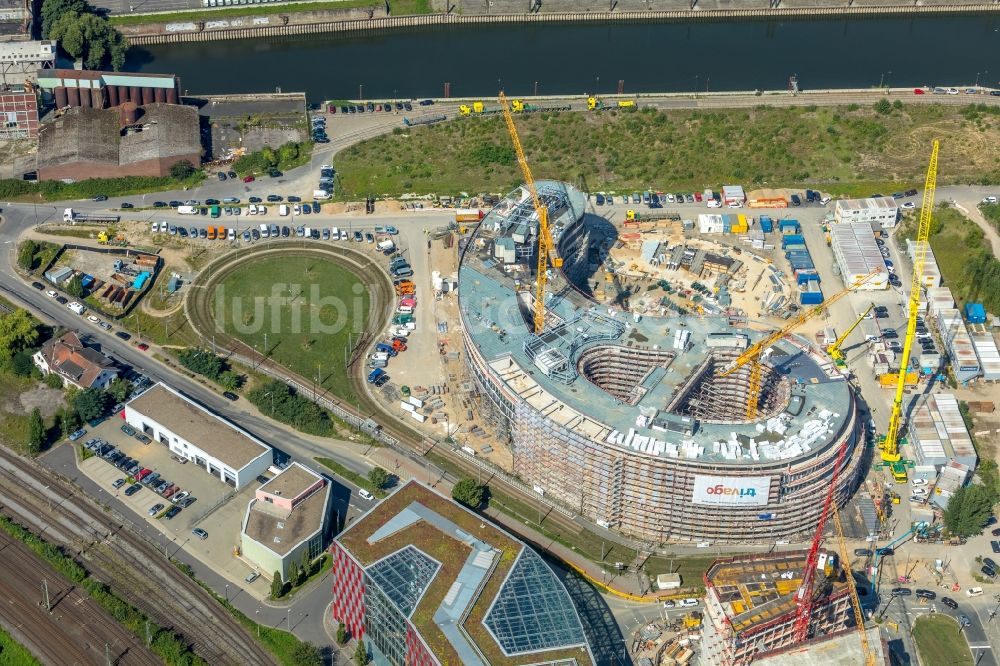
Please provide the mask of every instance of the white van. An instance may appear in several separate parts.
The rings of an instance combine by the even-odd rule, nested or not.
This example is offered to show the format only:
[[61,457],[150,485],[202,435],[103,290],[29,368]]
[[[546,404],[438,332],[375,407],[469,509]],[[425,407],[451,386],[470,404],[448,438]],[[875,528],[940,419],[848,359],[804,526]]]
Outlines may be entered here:
[[259,232],[262,238],[269,238],[270,234],[269,230],[268,225],[264,224],[259,224]]
[[158,233],[159,231],[159,223],[154,221],[151,225],[151,233]]
[[227,232],[227,240],[232,241],[236,240],[236,236],[235,229],[231,227],[230,227]]
[[966,590],[967,597],[974,597],[983,595],[983,588],[979,587],[971,587]]
[[339,229],[336,227],[332,227],[330,231],[330,239],[333,240],[338,240],[339,238]]
[[256,215],[257,213],[257,205],[255,204],[250,204],[248,208],[248,210],[247,214],[250,215]]
[[183,215],[194,215],[198,214],[198,210],[193,206],[186,205],[182,205],[177,207],[177,213]]
[[282,216],[288,216],[289,212],[288,206],[285,204],[281,204],[279,207],[279,215]]
[[314,190],[313,195],[314,200],[326,200],[331,198],[330,193],[325,190]]
[[389,357],[387,353],[383,352],[376,352],[370,355],[370,359],[376,361],[388,361]]

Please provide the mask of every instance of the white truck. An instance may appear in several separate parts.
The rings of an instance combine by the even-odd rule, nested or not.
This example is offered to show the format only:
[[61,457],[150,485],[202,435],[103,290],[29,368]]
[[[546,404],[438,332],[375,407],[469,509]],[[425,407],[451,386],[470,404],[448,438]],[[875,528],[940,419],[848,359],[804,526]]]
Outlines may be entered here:
[[69,303],[68,303],[66,307],[78,315],[82,315],[86,312],[86,308],[78,302],[74,301]]
[[81,222],[116,223],[120,222],[120,216],[108,214],[84,213],[77,212],[70,208],[64,208],[63,221],[72,223]]
[[198,215],[198,210],[196,207],[187,205],[177,206],[177,213],[183,215]]
[[383,253],[390,253],[396,248],[394,243],[391,239],[387,239],[379,242],[377,245],[378,250]]
[[289,207],[285,204],[281,204],[279,207],[279,215],[282,216],[288,216],[289,212]]

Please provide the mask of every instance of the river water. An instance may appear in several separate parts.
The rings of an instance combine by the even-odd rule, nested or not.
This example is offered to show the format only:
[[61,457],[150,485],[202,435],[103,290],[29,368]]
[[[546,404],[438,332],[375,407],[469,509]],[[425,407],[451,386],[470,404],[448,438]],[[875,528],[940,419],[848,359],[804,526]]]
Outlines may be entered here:
[[972,85],[978,76],[981,85],[1000,87],[1000,16],[975,16],[731,22],[572,24],[459,26],[174,44],[132,48],[127,70],[178,74],[188,94],[305,91],[311,101],[342,98],[441,97],[448,81],[451,96],[491,96],[502,86],[509,95],[600,93],[615,93],[621,79],[624,92],[786,89],[790,75],[796,74],[802,89],[888,86]]

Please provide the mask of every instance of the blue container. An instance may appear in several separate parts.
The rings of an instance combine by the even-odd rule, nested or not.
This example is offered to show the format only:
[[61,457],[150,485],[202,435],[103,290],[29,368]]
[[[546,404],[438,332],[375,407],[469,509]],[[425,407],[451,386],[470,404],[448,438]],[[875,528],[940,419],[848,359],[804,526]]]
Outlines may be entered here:
[[779,221],[779,229],[783,234],[787,231],[791,231],[793,233],[801,233],[801,227],[798,221],[793,219],[784,219]]
[[822,303],[824,298],[818,282],[813,280],[809,280],[805,284],[800,293],[800,303],[803,305],[818,305]]
[[772,219],[768,216],[760,216],[759,221],[761,229],[764,233],[769,233],[773,232],[773,223]]
[[810,281],[820,282],[820,278],[817,273],[813,270],[805,270],[798,272],[796,277],[798,285],[802,285]]
[[787,234],[782,237],[782,248],[786,248],[790,245],[805,245],[804,237],[800,234]]
[[974,324],[984,324],[986,321],[986,312],[983,304],[979,303],[967,303],[965,306],[965,313],[967,321]]

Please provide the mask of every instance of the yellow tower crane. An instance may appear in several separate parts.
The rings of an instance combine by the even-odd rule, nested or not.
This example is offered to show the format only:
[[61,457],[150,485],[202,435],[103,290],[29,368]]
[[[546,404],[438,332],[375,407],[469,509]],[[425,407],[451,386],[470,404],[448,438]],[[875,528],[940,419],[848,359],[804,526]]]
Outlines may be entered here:
[[727,376],[749,363],[751,368],[747,391],[746,416],[747,420],[753,420],[757,417],[763,370],[763,365],[760,360],[762,353],[780,339],[825,310],[829,306],[882,272],[882,269],[878,268],[858,279],[846,289],[828,298],[824,303],[806,310],[792,321],[779,330],[774,332],[751,346],[739,356],[727,367],[718,372],[718,376]]
[[875,307],[873,302],[852,325],[827,348],[827,352],[839,367],[845,365],[845,356],[840,348],[849,336],[854,330]]
[[910,291],[907,328],[900,360],[900,366],[888,429],[879,444],[882,461],[890,464],[893,477],[898,482],[906,483],[905,466],[901,460],[899,449],[903,399],[911,348],[915,336],[921,289],[923,284],[923,273],[929,242],[930,229],[936,189],[936,182],[939,148],[939,140],[934,140],[926,177],[916,242]]
[[563,260],[555,254],[554,244],[548,224],[548,207],[540,201],[534,179],[524,153],[505,94],[501,91],[498,98],[526,185],[531,195],[538,220],[538,243],[535,298],[534,307],[534,333],[539,336],[543,331],[545,323],[545,295],[548,265],[550,257],[554,268],[562,267]]

